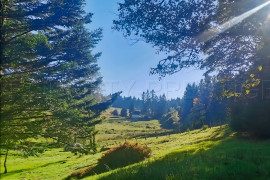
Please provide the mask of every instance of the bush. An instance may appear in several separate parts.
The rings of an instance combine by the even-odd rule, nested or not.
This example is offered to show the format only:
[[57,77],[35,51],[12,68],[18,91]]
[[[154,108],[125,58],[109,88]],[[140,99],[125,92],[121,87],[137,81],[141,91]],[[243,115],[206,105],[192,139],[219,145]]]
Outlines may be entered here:
[[209,128],[209,126],[207,125],[203,125],[202,128],[202,130],[205,130]]
[[240,132],[246,132],[253,136],[261,138],[270,138],[270,110],[269,112],[270,103],[268,102],[257,102],[259,103],[255,103],[249,104],[239,103],[231,105],[230,110],[230,116],[231,120],[230,125],[233,130]]
[[119,114],[117,110],[115,109],[112,113],[112,115],[117,116],[119,116]]
[[114,169],[125,166],[142,161],[143,160],[150,157],[151,149],[146,146],[143,146],[137,143],[135,143],[126,142],[120,144],[113,147],[109,150],[105,152],[103,156],[98,160],[98,164],[90,167],[86,169],[79,171],[73,173],[65,179],[67,180],[76,178],[80,179],[84,177],[105,172],[109,170]]
[[175,129],[180,127],[180,117],[178,111],[177,112],[174,108],[170,108],[170,111],[168,113],[164,114],[161,120],[162,127],[168,129]]
[[127,117],[128,113],[127,114],[127,109],[123,108],[121,111],[121,113],[120,113],[122,117]]
[[137,143],[135,143],[125,142],[118,145],[105,152],[103,156],[99,159],[98,164],[101,165],[105,165],[112,169],[113,169],[126,166],[135,163],[139,162],[145,159],[150,157],[151,149],[146,146],[143,146]]

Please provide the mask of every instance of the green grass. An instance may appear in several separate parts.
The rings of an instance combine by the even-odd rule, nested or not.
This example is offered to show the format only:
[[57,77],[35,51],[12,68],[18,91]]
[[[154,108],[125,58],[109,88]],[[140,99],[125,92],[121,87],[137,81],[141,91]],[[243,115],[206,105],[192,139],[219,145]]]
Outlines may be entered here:
[[[198,130],[182,134],[177,134],[161,138],[160,143],[156,140],[153,139],[149,140],[149,145],[153,150],[153,157],[146,161],[95,176],[86,178],[87,179],[117,180],[126,179],[194,179],[270,179],[270,141],[265,141],[259,142],[238,138],[225,126],[221,128],[214,128],[203,131]],[[168,139],[168,142],[164,142],[164,138]]]
[[[99,142],[100,146],[110,147],[119,142],[124,142],[126,137],[132,141],[136,141],[135,136],[140,144],[149,146],[152,150],[152,157],[142,162],[94,176],[86,177],[85,179],[158,179],[270,179],[270,141],[255,141],[244,139],[235,135],[227,126],[216,127],[203,130],[197,130],[184,133],[174,134],[160,135],[156,137],[157,132],[165,131],[160,128],[160,124],[156,120],[150,121],[133,121],[120,118],[109,118],[96,128],[101,132],[97,138]],[[54,180],[61,179],[68,176],[73,172],[84,169],[97,163],[97,159],[100,158],[103,152],[91,155],[76,156],[68,152],[62,152],[62,149],[50,149],[38,157],[23,158],[19,152],[12,151],[8,159],[8,174],[1,174],[1,179],[21,179],[42,180],[50,179]],[[3,167],[3,156],[1,157],[1,167]],[[1,173],[3,173],[3,168],[1,168]],[[145,133],[147,138],[144,137]]]
[[118,112],[119,115],[121,111],[121,108],[117,108],[111,107],[110,108],[106,110],[106,111],[102,113],[102,116],[109,117],[107,118],[112,117],[113,117],[112,112],[115,110],[119,111]]
[[120,142],[123,142],[123,140],[135,141],[140,138],[150,137],[154,136],[158,136],[166,134],[171,133],[171,130],[168,130],[162,129],[160,124],[158,120],[154,120],[148,121],[140,119],[133,119],[116,116],[114,116],[110,113],[116,109],[120,112],[122,110],[119,108],[110,108],[102,114],[102,115],[107,118],[100,124],[96,125],[96,130],[98,130],[98,134],[97,135],[96,140],[100,146],[110,146]]
[[[7,174],[1,174],[1,178],[2,179],[15,179],[13,180],[22,179],[36,179],[34,180],[43,179],[60,179],[64,178],[68,174],[79,169],[85,168],[90,166],[94,164],[101,155],[100,153],[94,155],[82,156],[76,156],[69,152],[63,152],[61,147],[60,149],[50,149],[38,157],[33,157],[25,158],[21,156],[21,154],[16,151],[11,151],[7,162],[8,170]],[[3,159],[1,156],[1,173],[4,171],[3,164]]]
[[160,124],[158,120],[145,121],[141,121],[123,118],[117,117],[119,118],[113,118],[107,119],[102,122],[102,124],[97,125],[96,128],[99,132],[97,135],[96,139],[99,144],[109,143],[113,143],[116,141],[125,139],[130,140],[136,140],[136,138],[138,138],[147,136],[157,136],[163,133],[170,132],[169,130],[165,130],[160,127]]
[[[73,172],[94,165],[101,156],[102,152],[92,155],[84,155],[80,157],[68,152],[63,152],[63,148],[55,149],[50,149],[48,148],[46,152],[38,156],[40,157],[31,157],[27,158],[23,157],[21,152],[15,151],[10,151],[7,162],[8,170],[8,174],[3,174],[4,170],[3,166],[4,158],[5,157],[1,156],[1,179],[61,179],[67,176]],[[138,137],[138,141],[140,141],[140,136],[150,135],[161,132],[168,132],[160,128],[160,124],[157,120],[147,121],[134,121],[128,120],[124,118],[108,118],[101,124],[96,127],[99,132],[97,136],[97,140],[99,147],[106,146],[104,147],[109,147],[113,146],[117,143],[126,141],[125,139],[136,141],[134,137]],[[46,143],[46,139],[39,139],[39,143],[40,142]],[[54,142],[50,139],[48,139],[49,144],[50,143]]]

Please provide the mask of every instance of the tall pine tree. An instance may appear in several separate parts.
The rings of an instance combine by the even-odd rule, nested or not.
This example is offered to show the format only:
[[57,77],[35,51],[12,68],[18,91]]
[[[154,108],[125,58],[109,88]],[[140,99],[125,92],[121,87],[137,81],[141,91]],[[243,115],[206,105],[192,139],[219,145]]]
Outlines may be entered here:
[[94,94],[98,89],[102,79],[99,75],[99,68],[96,63],[100,53],[93,55],[92,50],[101,38],[101,29],[90,31],[84,25],[91,23],[91,13],[86,13],[84,9],[85,0],[55,0],[41,1],[19,0],[1,0],[1,7],[0,38],[1,40],[0,49],[1,65],[0,63],[1,83],[1,119],[0,123],[1,131],[1,149],[6,149],[6,156],[9,149],[22,146],[27,147],[34,144],[28,142],[30,138],[39,138],[40,136],[53,138],[63,143],[69,143],[76,140],[77,137],[89,138],[92,140],[95,134],[94,125],[100,121],[99,118],[100,113],[108,107],[116,97],[116,94],[110,99],[105,102],[101,102],[96,99]]

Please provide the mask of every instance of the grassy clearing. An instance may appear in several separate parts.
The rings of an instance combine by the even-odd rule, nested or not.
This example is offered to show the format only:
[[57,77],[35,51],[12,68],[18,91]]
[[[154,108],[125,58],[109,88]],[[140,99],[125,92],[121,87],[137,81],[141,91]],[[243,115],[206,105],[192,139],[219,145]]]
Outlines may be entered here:
[[[68,174],[79,169],[85,168],[94,164],[101,155],[100,153],[94,155],[82,156],[76,156],[69,152],[63,152],[61,147],[60,149],[49,149],[38,157],[31,157],[27,158],[23,157],[19,152],[15,151],[11,151],[7,162],[8,170],[8,174],[1,174],[1,178],[2,179],[33,179],[37,180],[38,179],[62,179]],[[1,165],[2,167],[3,159],[1,156]],[[5,170],[1,167],[1,173]]]
[[[100,133],[98,139],[103,146],[109,147],[113,146],[115,142],[124,142],[123,137],[134,131],[138,133],[137,141],[142,145],[146,145],[152,149],[152,157],[142,162],[94,176],[86,177],[85,179],[157,179],[270,179],[270,141],[259,142],[238,138],[225,126],[210,128],[203,130],[199,130],[178,134],[165,135],[156,137],[150,134],[157,130],[163,131],[157,121],[131,121],[120,118],[116,118],[106,120],[103,124],[98,126]],[[68,152],[62,152],[62,149],[50,149],[38,157],[23,158],[19,152],[11,152],[8,161],[9,174],[1,174],[3,179],[30,179],[34,180],[43,179],[51,179],[55,180],[64,178],[73,172],[87,168],[97,163],[97,159],[100,158],[103,152],[91,155],[76,156]],[[123,135],[115,139],[110,139],[112,134],[110,129],[114,129],[116,135]],[[146,140],[142,135],[148,133]],[[3,156],[0,161],[3,163]],[[0,172],[3,173],[3,167]],[[136,141],[134,138],[130,140]],[[108,134],[108,139],[106,140]]]
[[121,108],[115,108],[111,107],[109,108],[101,114],[103,115],[101,116],[104,116],[108,118],[113,117],[112,112],[115,110],[119,111],[118,112],[119,115],[121,111]]
[[[4,156],[1,156],[1,179],[46,179],[61,179],[67,176],[73,172],[91,166],[97,162],[97,159],[101,157],[102,152],[92,155],[75,156],[71,153],[67,152],[63,152],[63,148],[54,149],[48,148],[46,152],[38,156],[40,157],[32,157],[26,158],[22,156],[22,153],[15,151],[10,151],[9,154],[7,163],[8,169],[8,174],[3,174],[4,170],[3,166]],[[150,135],[156,132],[166,132],[166,130],[161,129],[158,120],[148,121],[133,121],[127,120],[123,118],[107,118],[103,123],[97,126],[99,133],[97,136],[98,145],[101,147],[110,147],[120,142],[124,142],[125,138],[129,139],[133,138],[133,142],[136,141],[133,137],[138,137],[138,141],[140,141],[140,136],[144,136],[145,134]],[[38,141],[45,143],[47,139],[41,139]],[[52,140],[48,139],[49,144],[53,142]]]
[[138,121],[130,119],[122,118],[111,118],[106,120],[101,124],[97,125],[96,128],[99,132],[96,138],[98,143],[101,144],[105,144],[103,143],[109,144],[124,140],[124,139],[133,140],[137,141],[136,140],[135,138],[154,136],[157,136],[163,133],[170,132],[170,131],[162,129],[158,120],[144,121]]
[[123,140],[135,141],[140,138],[150,137],[155,136],[159,136],[163,134],[167,134],[172,132],[169,130],[162,129],[160,124],[158,120],[144,121],[146,120],[138,119],[132,119],[114,116],[110,115],[112,111],[116,110],[120,112],[122,110],[119,108],[109,108],[108,110],[103,113],[103,116],[107,117],[106,118],[101,124],[96,125],[96,130],[100,131],[97,135],[96,139],[99,145],[102,146],[108,146],[113,145],[120,142],[123,142]]

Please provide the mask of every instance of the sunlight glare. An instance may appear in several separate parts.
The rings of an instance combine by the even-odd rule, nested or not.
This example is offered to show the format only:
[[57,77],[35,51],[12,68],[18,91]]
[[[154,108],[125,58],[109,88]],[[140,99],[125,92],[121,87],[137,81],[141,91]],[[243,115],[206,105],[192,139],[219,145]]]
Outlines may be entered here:
[[196,38],[198,42],[203,43],[208,41],[216,37],[220,34],[226,31],[236,25],[240,23],[244,20],[257,12],[263,8],[270,4],[270,0],[265,3],[245,13],[232,19],[217,27],[211,29],[204,32]]

